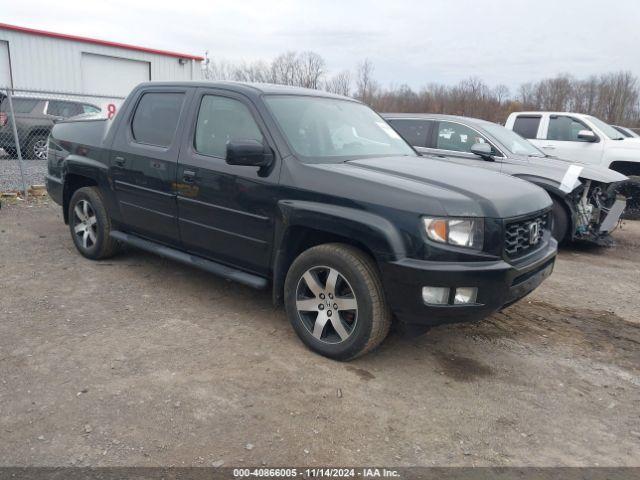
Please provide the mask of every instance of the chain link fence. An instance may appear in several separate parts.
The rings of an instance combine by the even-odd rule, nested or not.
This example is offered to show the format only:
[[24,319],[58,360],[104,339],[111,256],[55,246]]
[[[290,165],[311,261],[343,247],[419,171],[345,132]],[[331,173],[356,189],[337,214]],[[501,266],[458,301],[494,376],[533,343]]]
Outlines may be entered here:
[[44,176],[46,172],[48,137],[51,130],[56,122],[80,115],[98,115],[112,118],[125,98],[99,95],[78,94],[67,92],[42,91],[0,88],[0,193],[12,192],[26,194],[31,186],[44,184]]

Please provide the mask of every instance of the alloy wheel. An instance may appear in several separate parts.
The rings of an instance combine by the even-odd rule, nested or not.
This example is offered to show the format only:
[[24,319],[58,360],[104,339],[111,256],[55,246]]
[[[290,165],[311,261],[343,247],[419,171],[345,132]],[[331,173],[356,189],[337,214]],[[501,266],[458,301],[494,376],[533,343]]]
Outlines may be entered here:
[[354,291],[345,277],[335,268],[321,266],[308,269],[299,280],[296,291],[296,306],[298,317],[307,330],[318,340],[327,343],[341,343],[348,339],[353,332],[357,323],[358,305]]
[[33,154],[36,159],[43,160],[47,160],[47,149],[48,147],[46,139],[42,139],[37,141],[33,145]]
[[79,239],[83,248],[88,249],[95,245],[97,240],[97,220],[95,212],[90,203],[86,200],[79,200],[73,210],[74,223],[73,232]]

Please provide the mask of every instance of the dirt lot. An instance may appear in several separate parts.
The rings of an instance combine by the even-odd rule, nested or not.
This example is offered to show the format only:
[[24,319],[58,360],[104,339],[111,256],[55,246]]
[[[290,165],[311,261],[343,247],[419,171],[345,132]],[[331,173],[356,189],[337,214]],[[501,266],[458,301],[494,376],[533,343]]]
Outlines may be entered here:
[[629,222],[616,234],[617,246],[608,250],[580,246],[561,252],[555,274],[528,299],[479,324],[441,327],[415,340],[391,336],[378,351],[349,364],[336,363],[307,351],[288,326],[283,310],[272,308],[269,294],[244,288],[199,271],[134,250],[105,262],[90,262],[76,253],[57,205],[18,205],[0,209],[0,465],[213,465],[350,465],[640,465],[640,222]]

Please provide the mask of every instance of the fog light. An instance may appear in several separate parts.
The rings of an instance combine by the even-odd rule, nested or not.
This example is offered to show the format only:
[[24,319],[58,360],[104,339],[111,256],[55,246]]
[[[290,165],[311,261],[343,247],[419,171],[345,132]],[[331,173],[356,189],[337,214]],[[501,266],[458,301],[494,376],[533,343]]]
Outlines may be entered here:
[[477,287],[458,287],[456,291],[454,299],[454,304],[463,304],[476,303],[477,295],[477,291],[478,291]]
[[444,304],[448,304],[449,294],[449,288],[445,287],[422,287],[422,293],[423,301],[427,304],[433,304],[437,305]]

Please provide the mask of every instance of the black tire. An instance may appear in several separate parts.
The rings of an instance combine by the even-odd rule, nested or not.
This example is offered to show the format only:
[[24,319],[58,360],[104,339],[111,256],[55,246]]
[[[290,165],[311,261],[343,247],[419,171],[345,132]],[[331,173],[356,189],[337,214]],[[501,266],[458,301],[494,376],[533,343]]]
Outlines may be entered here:
[[555,238],[560,245],[565,245],[569,239],[569,229],[570,221],[568,213],[565,207],[557,200],[553,197],[552,218],[553,222],[552,233],[553,238]]
[[[69,203],[69,228],[74,243],[79,252],[87,258],[95,260],[105,259],[114,255],[118,250],[118,243],[110,237],[111,227],[111,220],[107,212],[101,195],[97,187],[84,187],[75,191]],[[86,222],[82,218],[87,218]]]
[[43,134],[35,134],[29,137],[29,141],[27,143],[26,152],[22,152],[25,159],[34,160],[46,160],[46,150],[47,146],[48,136]]
[[628,176],[629,180],[616,187],[618,192],[627,198],[627,203],[625,211],[622,216],[623,219],[636,220],[640,219],[640,176]]
[[[285,306],[288,318],[299,337],[310,349],[324,356],[337,360],[346,361],[369,352],[380,344],[388,334],[391,323],[391,313],[385,299],[382,284],[376,267],[372,259],[360,250],[348,245],[333,243],[310,248],[297,257],[288,271],[284,288]],[[314,334],[321,311],[298,311],[298,300],[303,301],[326,303],[325,316],[335,312],[332,317],[324,317],[325,327],[319,329],[319,338]],[[323,288],[324,294],[314,295],[303,276],[308,272],[317,272],[318,286]],[[340,273],[333,289],[328,286],[328,281],[321,278],[323,269],[327,271],[327,277],[332,270]],[[341,308],[334,300],[341,302],[354,302],[358,309]],[[349,298],[341,296],[345,291],[350,292]],[[301,298],[304,289],[310,297]],[[343,339],[338,330],[349,335]],[[335,291],[335,299],[328,292]]]
[[17,155],[17,150],[13,147],[7,146],[3,148],[6,154],[6,159],[13,160],[18,158]]

